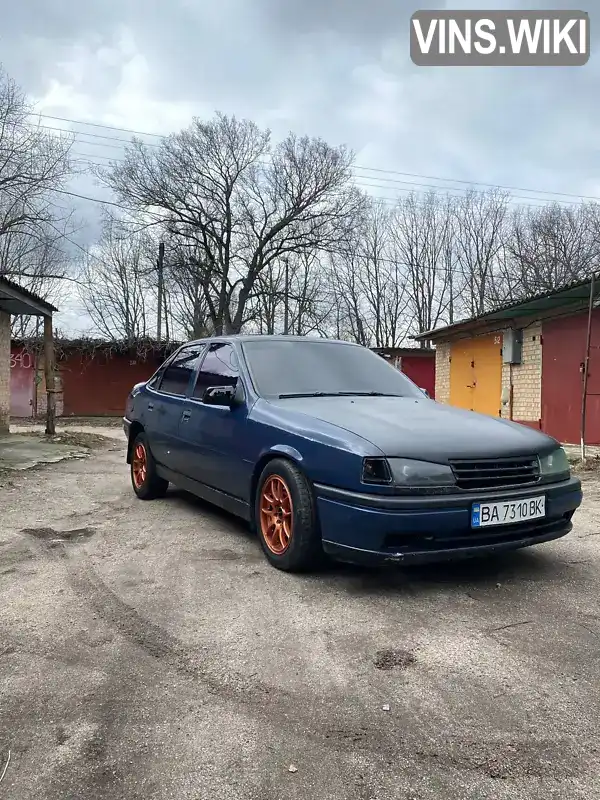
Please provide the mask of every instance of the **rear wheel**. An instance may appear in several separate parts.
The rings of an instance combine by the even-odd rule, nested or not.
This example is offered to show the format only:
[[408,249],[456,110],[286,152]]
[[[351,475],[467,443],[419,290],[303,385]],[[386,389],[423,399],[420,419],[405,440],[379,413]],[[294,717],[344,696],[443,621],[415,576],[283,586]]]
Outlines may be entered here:
[[169,483],[158,475],[156,471],[156,464],[152,456],[145,433],[141,433],[136,436],[132,446],[131,463],[131,480],[134,491],[139,499],[148,500],[164,497],[167,491]]
[[287,571],[303,571],[317,565],[322,555],[321,540],[312,491],[309,483],[299,468],[294,464],[284,459],[275,459],[267,464],[258,481],[255,503],[255,520],[256,528],[264,553],[271,564],[279,569]]

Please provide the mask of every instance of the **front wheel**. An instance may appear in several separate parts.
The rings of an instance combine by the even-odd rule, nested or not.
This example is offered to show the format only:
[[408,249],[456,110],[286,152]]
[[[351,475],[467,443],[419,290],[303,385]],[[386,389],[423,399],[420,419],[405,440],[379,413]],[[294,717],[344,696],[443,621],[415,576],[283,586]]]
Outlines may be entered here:
[[296,465],[284,459],[275,459],[267,464],[258,481],[255,503],[255,518],[256,528],[264,553],[271,564],[279,569],[292,572],[304,571],[316,565],[322,557],[322,547],[312,490],[306,478]]
[[145,500],[149,500],[165,496],[169,483],[158,475],[156,471],[156,464],[150,450],[145,433],[139,433],[133,443],[131,457],[131,480],[134,491],[138,498]]

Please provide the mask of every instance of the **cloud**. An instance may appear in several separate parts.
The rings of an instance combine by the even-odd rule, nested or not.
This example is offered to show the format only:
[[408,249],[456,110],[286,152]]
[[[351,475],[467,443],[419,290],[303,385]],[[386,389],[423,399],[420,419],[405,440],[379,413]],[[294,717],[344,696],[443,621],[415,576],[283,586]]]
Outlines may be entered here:
[[[600,161],[597,145],[600,111],[595,99],[600,78],[600,64],[593,56],[585,67],[568,69],[418,68],[411,63],[408,50],[409,19],[415,8],[495,8],[498,0],[440,2],[391,0],[357,3],[346,0],[190,0],[91,0],[87,2],[22,0],[3,21],[2,48],[5,69],[34,97],[45,113],[162,134],[186,126],[192,116],[209,117],[216,109],[249,117],[283,137],[289,130],[323,136],[333,143],[347,143],[357,151],[360,166],[500,184],[541,190],[594,194]],[[76,149],[101,163],[120,156],[121,143],[82,135]],[[399,176],[362,172],[361,183],[379,184],[371,192],[391,198],[403,189]],[[578,1],[503,2],[505,8],[578,8]],[[77,189],[98,197],[101,191],[90,178],[80,178]],[[592,24],[593,49],[599,35]],[[90,216],[90,204],[81,205],[82,212]],[[112,134],[89,128],[87,133]],[[421,183],[438,183],[422,177]]]

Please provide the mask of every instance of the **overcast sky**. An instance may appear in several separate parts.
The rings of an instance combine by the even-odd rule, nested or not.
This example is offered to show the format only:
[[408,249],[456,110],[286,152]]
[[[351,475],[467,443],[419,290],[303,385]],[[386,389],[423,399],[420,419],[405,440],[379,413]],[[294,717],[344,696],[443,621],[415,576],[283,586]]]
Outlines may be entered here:
[[[528,2],[408,2],[404,0],[173,0],[51,0],[23,0],[9,5],[5,2],[0,38],[3,67],[31,95],[42,113],[161,134],[186,126],[193,116],[208,117],[216,110],[251,118],[280,136],[292,130],[352,146],[360,166],[535,189],[532,198],[554,191],[600,196],[600,106],[597,101],[600,69],[594,54],[595,14],[591,10],[592,56],[585,68],[419,68],[410,61],[408,41],[410,15],[419,8],[579,8],[581,4],[567,0]],[[118,155],[119,142],[84,136],[83,131],[122,137],[126,134],[78,126],[76,151],[98,161]],[[400,186],[362,169],[359,181],[382,184],[371,192],[392,198]],[[75,187],[97,197],[108,197],[88,179],[79,179]],[[92,203],[82,205],[92,220]]]

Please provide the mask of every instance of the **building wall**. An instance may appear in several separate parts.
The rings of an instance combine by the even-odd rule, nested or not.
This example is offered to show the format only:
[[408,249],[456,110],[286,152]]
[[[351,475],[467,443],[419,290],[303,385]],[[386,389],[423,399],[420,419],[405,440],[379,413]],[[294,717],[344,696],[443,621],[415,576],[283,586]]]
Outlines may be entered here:
[[[581,418],[588,321],[588,313],[582,313],[555,319],[544,323],[543,334],[542,430],[560,441],[572,444],[579,443],[581,436]],[[590,344],[586,406],[585,444],[596,446],[600,445],[600,309],[595,309],[592,316],[592,326],[590,332]]]
[[[513,400],[512,417],[514,421],[527,423],[535,427],[541,427],[542,410],[541,405],[542,381],[542,323],[536,322],[523,329],[522,359],[521,364],[512,366]],[[503,363],[502,370],[502,379],[503,399],[501,417],[510,419],[510,407],[509,398],[511,375],[511,366]]]
[[91,354],[76,351],[68,353],[59,365],[62,383],[62,392],[65,416],[123,416],[128,394],[135,384],[147,380],[155,371],[162,361],[160,357],[143,360],[129,354],[113,354],[101,351]]
[[441,342],[436,345],[435,356],[435,399],[439,402],[449,404],[450,396],[450,342]]
[[[541,404],[542,382],[542,325],[537,321],[523,330],[522,364],[512,366],[513,398],[512,420],[540,428],[542,412]],[[450,403],[450,365],[451,341],[436,343],[436,398],[439,402]],[[502,381],[503,401],[501,409],[501,417],[510,418],[509,394],[511,366],[502,364]],[[503,335],[503,330],[499,334]]]
[[405,374],[419,387],[426,390],[431,398],[435,400],[435,357],[430,356],[406,355],[401,357],[401,371]]
[[35,353],[30,352],[25,346],[13,346],[11,348],[10,369],[10,418],[31,418],[34,412],[35,360]]
[[11,345],[11,324],[10,315],[0,311],[0,433],[8,433],[9,429],[10,409],[10,367]]

